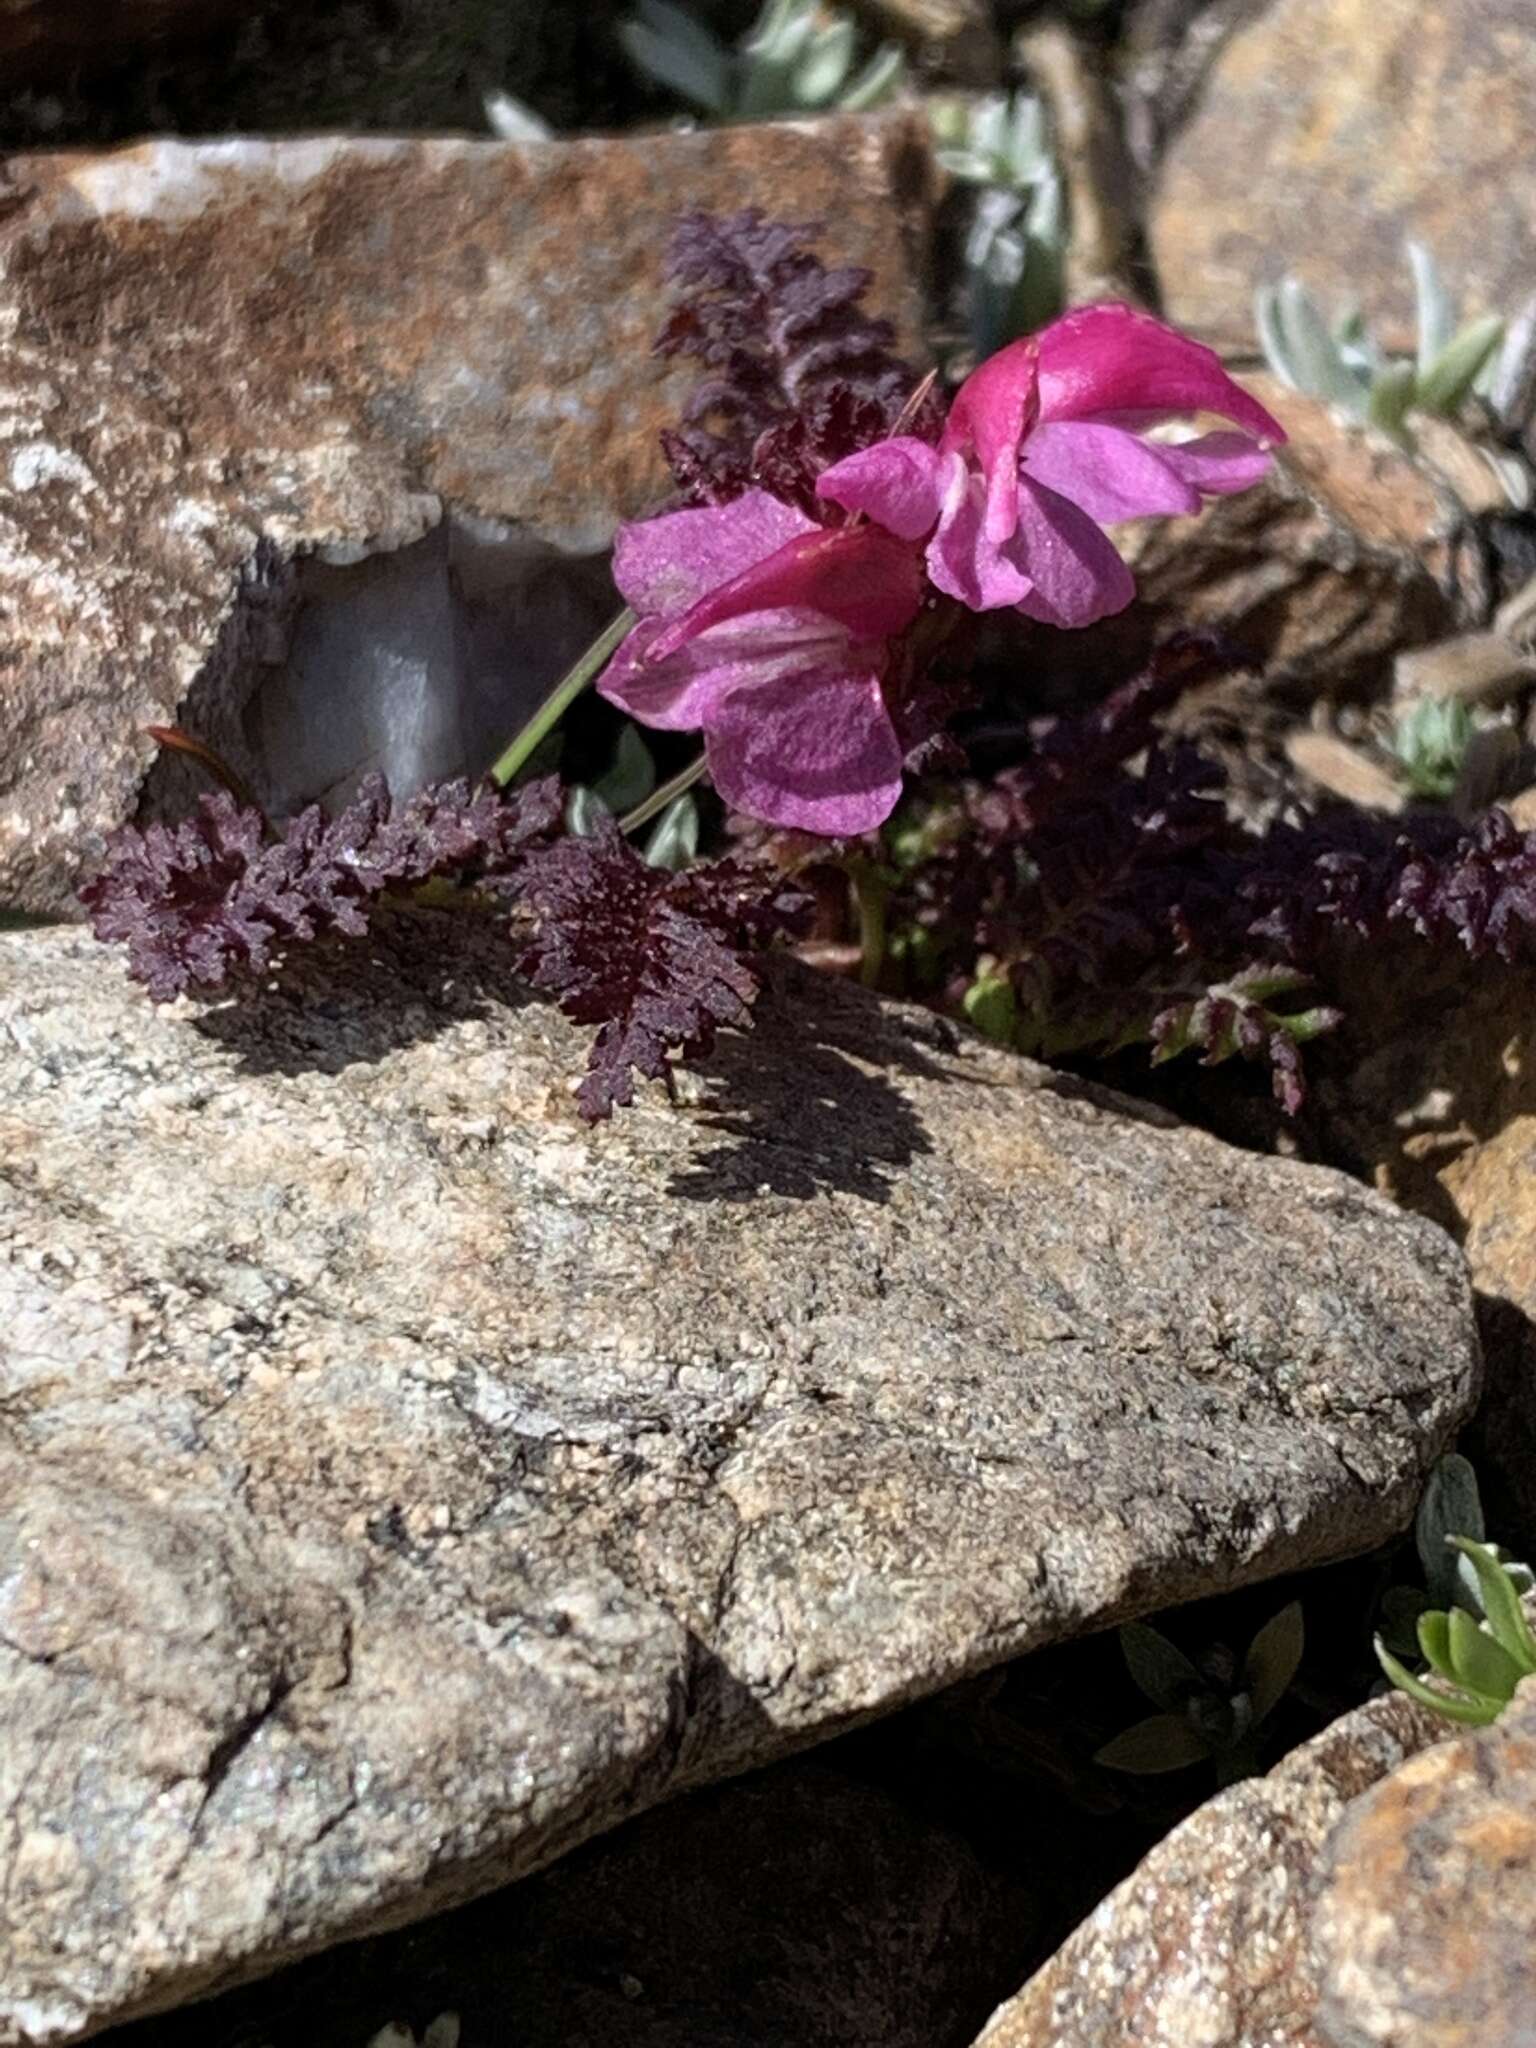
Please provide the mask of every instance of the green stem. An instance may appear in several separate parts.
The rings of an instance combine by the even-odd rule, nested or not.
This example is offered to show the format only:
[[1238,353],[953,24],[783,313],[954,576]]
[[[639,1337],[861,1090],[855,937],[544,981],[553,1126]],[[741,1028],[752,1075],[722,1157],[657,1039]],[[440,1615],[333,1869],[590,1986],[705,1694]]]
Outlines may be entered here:
[[886,879],[875,865],[865,860],[858,859],[848,862],[847,870],[854,892],[861,949],[860,980],[868,988],[878,988],[884,964],[887,938],[887,903],[890,891]]
[[509,785],[548,733],[553,730],[572,703],[600,673],[620,643],[636,623],[636,614],[626,607],[575,662],[489,770],[489,779],[501,788]]
[[625,835],[635,830],[667,807],[674,799],[700,780],[706,770],[707,758],[702,752],[694,761],[662,784],[649,797],[620,819],[620,829]]

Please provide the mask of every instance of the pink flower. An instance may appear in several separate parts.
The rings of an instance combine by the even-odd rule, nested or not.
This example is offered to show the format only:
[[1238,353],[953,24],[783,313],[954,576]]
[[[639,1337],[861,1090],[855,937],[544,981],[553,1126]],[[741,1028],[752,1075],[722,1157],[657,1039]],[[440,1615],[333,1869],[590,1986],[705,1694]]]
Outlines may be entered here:
[[[822,474],[816,489],[850,511],[866,513],[896,536],[927,541],[928,574],[937,587],[976,611],[1011,605],[1052,626],[1081,627],[1123,608],[1135,594],[1131,574],[1101,527],[1139,516],[1195,512],[1205,496],[1239,492],[1265,474],[1270,447],[1286,439],[1279,424],[1226,374],[1215,352],[1120,304],[1081,308],[988,359],[960,386],[938,450],[912,437],[896,436],[844,459]],[[1210,432],[1179,443],[1144,440],[1141,429],[1196,411],[1217,414],[1245,431]]]
[[614,577],[624,598],[641,616],[599,681],[599,692],[649,727],[703,730],[711,779],[729,806],[765,822],[833,837],[868,832],[889,814],[901,792],[903,752],[881,691],[889,639],[905,630],[920,609],[924,588],[919,550],[873,524],[830,530],[763,491],[752,490],[725,505],[684,510],[621,526],[614,557]]

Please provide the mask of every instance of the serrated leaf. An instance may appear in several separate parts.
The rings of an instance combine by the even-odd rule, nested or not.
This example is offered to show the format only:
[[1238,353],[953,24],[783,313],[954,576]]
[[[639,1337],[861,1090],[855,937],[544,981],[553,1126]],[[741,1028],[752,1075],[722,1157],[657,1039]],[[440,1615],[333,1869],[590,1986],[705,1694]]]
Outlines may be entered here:
[[1195,1664],[1160,1631],[1143,1622],[1129,1622],[1119,1629],[1119,1644],[1131,1678],[1147,1699],[1166,1710],[1180,1708],[1191,1695],[1204,1689],[1204,1682]]
[[1445,416],[1455,413],[1469,396],[1476,381],[1497,350],[1503,337],[1503,322],[1498,316],[1490,315],[1469,323],[1444,347],[1432,363],[1418,378],[1414,402],[1423,412]]
[[1387,1649],[1378,1635],[1374,1642],[1375,1653],[1383,1669],[1397,1688],[1419,1703],[1452,1721],[1471,1726],[1487,1726],[1498,1718],[1502,1703],[1468,1695],[1453,1695],[1430,1688],[1408,1671]]
[[1448,1539],[1456,1549],[1469,1558],[1477,1574],[1485,1617],[1495,1639],[1518,1665],[1523,1675],[1536,1673],[1536,1642],[1516,1592],[1504,1569],[1485,1547],[1458,1535]]
[[1253,1721],[1258,1722],[1266,1718],[1289,1688],[1302,1658],[1305,1638],[1303,1610],[1299,1601],[1293,1601],[1274,1616],[1252,1639],[1245,1661],[1245,1678],[1252,1705]]
[[1469,1615],[1456,1607],[1448,1615],[1448,1646],[1453,1678],[1468,1691],[1508,1701],[1513,1696],[1516,1686],[1525,1674],[1510,1654]]
[[644,846],[644,858],[649,865],[677,872],[688,866],[697,854],[700,824],[697,804],[691,791],[685,791],[674,800],[661,815]]
[[1110,1740],[1095,1753],[1095,1763],[1138,1775],[1157,1775],[1181,1769],[1212,1757],[1212,1747],[1182,1715],[1162,1714],[1140,1721]]

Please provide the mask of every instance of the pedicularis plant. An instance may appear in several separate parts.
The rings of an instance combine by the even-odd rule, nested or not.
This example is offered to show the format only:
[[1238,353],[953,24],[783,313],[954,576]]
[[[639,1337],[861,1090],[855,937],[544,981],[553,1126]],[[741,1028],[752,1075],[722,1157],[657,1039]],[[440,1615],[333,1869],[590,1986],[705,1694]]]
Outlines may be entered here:
[[[1187,1050],[1268,1061],[1285,1104],[1301,1101],[1300,1045],[1337,1020],[1318,980],[1335,947],[1398,928],[1426,942],[1509,958],[1529,952],[1536,923],[1536,844],[1494,811],[1468,831],[1440,813],[1382,823],[1349,811],[1251,833],[1228,815],[1215,766],[1159,730],[1182,691],[1224,665],[1210,645],[1176,638],[1141,675],[1044,731],[991,781],[974,779],[955,728],[972,688],[964,628],[976,613],[1011,610],[1054,631],[1074,632],[1126,606],[1135,586],[1105,527],[1130,518],[1190,513],[1263,477],[1282,429],[1206,349],[1120,304],[1077,309],[983,362],[947,404],[893,352],[893,329],[864,310],[868,272],[824,265],[808,247],[814,231],[749,212],[681,221],[669,260],[678,300],[657,346],[701,372],[680,422],[662,437],[682,502],[619,530],[614,577],[630,608],[560,685],[478,790],[456,783],[397,804],[374,782],[334,819],[312,809],[281,825],[223,791],[181,825],[123,829],[83,896],[99,937],[125,943],[130,969],[160,1000],[272,972],[297,944],[361,934],[380,907],[427,884],[457,883],[506,921],[509,966],[598,1031],[578,1106],[592,1120],[631,1100],[634,1074],[665,1078],[673,1053],[706,1053],[719,1027],[747,1022],[763,949],[806,925],[811,902],[794,877],[808,866],[842,865],[858,895],[866,980],[924,995],[1027,1051],[1089,1053],[1146,1041],[1159,1059]],[[622,820],[519,773],[564,706],[589,682],[642,726],[702,734],[700,758]],[[627,836],[704,773],[737,818],[735,854],[672,869],[646,860]],[[1170,439],[1173,424],[1200,413],[1226,425]]]

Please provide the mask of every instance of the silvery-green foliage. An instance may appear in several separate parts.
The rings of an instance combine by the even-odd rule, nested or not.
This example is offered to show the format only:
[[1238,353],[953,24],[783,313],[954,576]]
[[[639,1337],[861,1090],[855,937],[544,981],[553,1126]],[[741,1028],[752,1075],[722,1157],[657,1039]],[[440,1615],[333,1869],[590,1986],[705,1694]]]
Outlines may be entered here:
[[1254,310],[1261,346],[1271,371],[1291,388],[1321,399],[1354,420],[1367,423],[1411,446],[1410,414],[1454,417],[1475,393],[1492,406],[1495,391],[1509,391],[1515,372],[1509,346],[1516,343],[1523,359],[1530,346],[1496,314],[1461,322],[1430,250],[1411,240],[1407,245],[1416,301],[1416,347],[1412,358],[1390,356],[1369,332],[1359,311],[1351,307],[1331,327],[1317,303],[1294,275],[1258,289]]
[[1065,186],[1053,153],[1044,108],[1034,96],[1022,91],[1011,96],[993,94],[975,103],[937,102],[932,112],[939,163],[961,182],[978,188],[977,203],[964,251],[971,347],[979,358],[1052,320],[1064,306],[1064,263],[1069,230]]
[[637,0],[636,12],[618,26],[622,46],[640,69],[718,122],[744,121],[832,109],[859,111],[893,98],[905,81],[905,62],[896,45],[884,44],[861,69],[856,69],[858,34],[851,15],[824,0],[766,0],[755,23],[734,49],[725,45],[686,8],[670,0]]
[[1231,1682],[1220,1682],[1151,1625],[1137,1622],[1121,1627],[1120,1641],[1127,1668],[1138,1689],[1161,1711],[1126,1729],[1095,1753],[1098,1764],[1137,1775],[1163,1774],[1202,1760],[1214,1761],[1220,1783],[1229,1783],[1258,1770],[1260,1728],[1290,1687],[1300,1663],[1304,1645],[1304,1621],[1300,1603],[1292,1602],[1261,1628],[1250,1643],[1239,1672]]
[[483,103],[487,126],[498,139],[519,143],[543,142],[553,139],[554,131],[542,117],[520,100],[505,91],[498,90],[484,94]]

